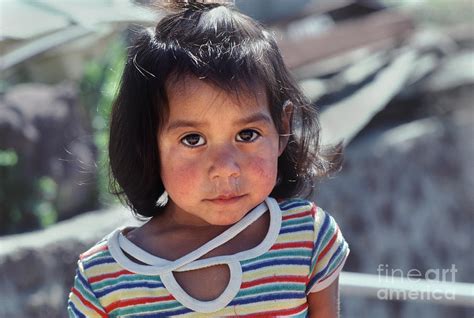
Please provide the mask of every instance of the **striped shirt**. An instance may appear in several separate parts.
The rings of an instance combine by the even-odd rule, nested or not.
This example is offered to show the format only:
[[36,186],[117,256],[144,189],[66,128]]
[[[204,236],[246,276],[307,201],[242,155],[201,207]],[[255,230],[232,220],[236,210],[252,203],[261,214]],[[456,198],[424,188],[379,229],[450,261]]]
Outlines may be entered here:
[[[212,317],[233,316],[264,317],[287,316],[306,317],[308,312],[307,293],[323,290],[337,278],[349,253],[349,249],[334,219],[327,213],[307,200],[293,199],[277,203],[273,198],[267,198],[263,203],[230,228],[207,244],[216,243],[206,251],[204,246],[176,261],[168,261],[149,254],[128,241],[119,228],[80,256],[74,284],[69,296],[68,311],[70,317],[168,317],[172,316],[195,317]],[[228,264],[230,271],[230,280],[222,295],[211,301],[200,301],[189,296],[174,279],[172,272],[195,269],[219,264]],[[205,253],[233,237],[268,210],[270,214],[270,224],[268,232],[263,241],[255,248],[232,255],[226,255],[205,259],[198,259]],[[131,260],[123,251],[144,263],[139,264]]]

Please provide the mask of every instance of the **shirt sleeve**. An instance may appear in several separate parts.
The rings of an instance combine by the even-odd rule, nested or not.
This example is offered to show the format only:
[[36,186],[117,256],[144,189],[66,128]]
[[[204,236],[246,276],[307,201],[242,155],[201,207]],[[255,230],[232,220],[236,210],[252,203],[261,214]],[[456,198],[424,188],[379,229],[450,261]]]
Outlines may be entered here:
[[78,260],[78,265],[74,282],[74,284],[69,295],[67,310],[70,318],[76,318],[83,317],[87,318],[108,317],[108,315],[100,303],[93,291],[89,283],[85,274],[82,262]]
[[350,251],[348,245],[343,236],[334,218],[326,212],[320,208],[313,206],[314,224],[314,243],[312,255],[307,293],[317,292],[329,286],[335,281],[342,269]]

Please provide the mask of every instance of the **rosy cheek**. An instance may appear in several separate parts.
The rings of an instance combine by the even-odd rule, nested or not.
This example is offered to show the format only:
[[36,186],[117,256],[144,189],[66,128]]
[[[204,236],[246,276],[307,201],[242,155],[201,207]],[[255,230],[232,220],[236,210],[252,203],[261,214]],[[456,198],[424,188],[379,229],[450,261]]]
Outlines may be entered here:
[[265,158],[257,157],[252,159],[248,166],[251,170],[250,173],[263,183],[274,183],[276,179],[277,171],[277,161],[272,158]]
[[199,179],[196,166],[194,164],[189,166],[183,167],[175,173],[176,177],[177,188],[176,191],[184,195],[187,194],[189,195],[191,191],[197,189],[199,185]]
[[199,170],[195,161],[184,160],[175,155],[175,156],[170,157],[168,163],[164,163],[162,168],[162,178],[166,188],[168,192],[173,192],[179,195],[189,195],[190,191],[199,187]]

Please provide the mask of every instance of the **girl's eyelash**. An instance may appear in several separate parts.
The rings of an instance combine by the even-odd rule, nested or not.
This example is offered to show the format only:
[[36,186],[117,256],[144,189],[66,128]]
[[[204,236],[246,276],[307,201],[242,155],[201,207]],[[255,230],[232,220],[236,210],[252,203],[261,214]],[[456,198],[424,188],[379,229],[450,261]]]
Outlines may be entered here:
[[[195,148],[206,144],[204,138],[200,135],[196,133],[192,133],[187,135],[186,135],[180,139],[180,142],[185,146],[191,148]],[[200,139],[202,139],[202,142],[200,142]],[[196,138],[197,136],[197,140]]]
[[256,141],[260,136],[261,138],[261,133],[254,129],[244,129],[237,134],[236,139],[241,135],[239,134],[246,133],[251,133],[252,135],[250,139],[250,140],[236,140],[241,142],[250,143]]

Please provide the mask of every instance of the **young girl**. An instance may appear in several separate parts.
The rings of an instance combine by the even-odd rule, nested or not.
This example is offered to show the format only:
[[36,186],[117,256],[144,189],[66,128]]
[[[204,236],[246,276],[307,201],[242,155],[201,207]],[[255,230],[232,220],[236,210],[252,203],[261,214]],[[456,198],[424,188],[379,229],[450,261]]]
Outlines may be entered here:
[[109,150],[111,170],[118,194],[138,216],[149,219],[142,227],[119,228],[80,256],[75,282],[69,297],[68,310],[70,317],[158,317],[181,316],[187,317],[258,316],[338,317],[338,276],[350,250],[333,218],[314,204],[299,197],[309,193],[316,177],[324,176],[339,166],[337,156],[321,152],[318,142],[318,124],[315,111],[299,90],[284,64],[274,39],[262,26],[223,1],[186,1],[174,3],[178,10],[162,19],[154,30],[141,33],[131,49],[112,113]]

